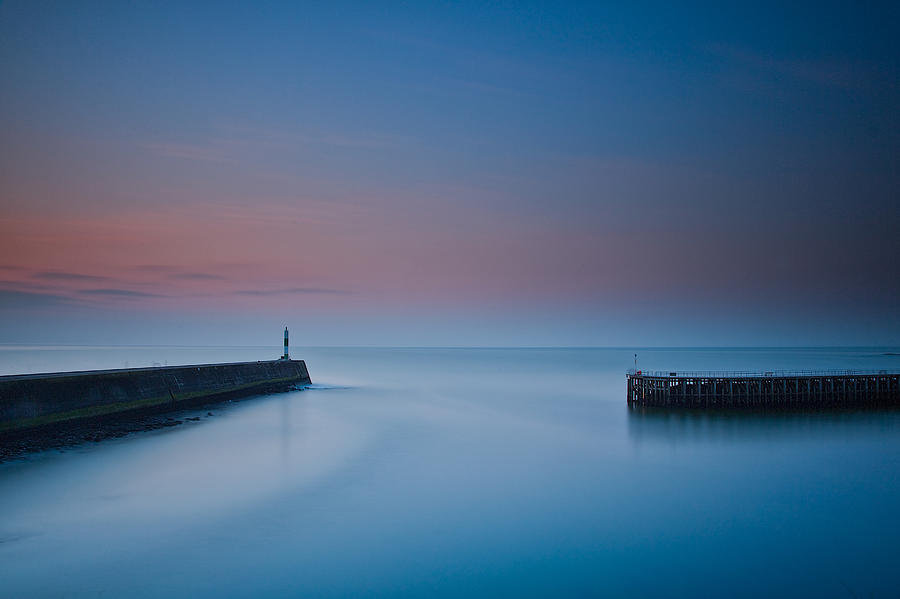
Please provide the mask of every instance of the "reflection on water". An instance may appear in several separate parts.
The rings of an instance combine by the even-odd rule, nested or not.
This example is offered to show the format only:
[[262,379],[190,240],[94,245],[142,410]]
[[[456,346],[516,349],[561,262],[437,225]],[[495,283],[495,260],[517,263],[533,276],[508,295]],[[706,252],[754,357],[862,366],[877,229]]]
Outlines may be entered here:
[[628,407],[628,436],[636,443],[649,442],[678,443],[709,443],[775,440],[834,439],[848,437],[861,437],[900,434],[900,409],[888,409],[873,411],[764,411],[714,410],[685,410],[638,407]]
[[[183,597],[306,596],[746,596],[777,595],[890,596],[900,585],[895,559],[900,529],[900,418],[896,412],[825,414],[728,414],[627,410],[624,371],[632,362],[632,350],[350,349],[301,350],[316,384],[310,389],[217,405],[183,426],[37,455],[0,466],[0,593],[12,597],[179,596]],[[834,350],[643,350],[645,367],[689,369],[754,368],[896,367],[898,358],[877,351]],[[109,366],[107,350],[26,350],[0,350],[1,369],[25,363],[42,370]],[[214,360],[204,360],[204,349],[147,349],[126,357],[136,365],[142,358],[171,364],[270,358],[265,348],[217,349]]]

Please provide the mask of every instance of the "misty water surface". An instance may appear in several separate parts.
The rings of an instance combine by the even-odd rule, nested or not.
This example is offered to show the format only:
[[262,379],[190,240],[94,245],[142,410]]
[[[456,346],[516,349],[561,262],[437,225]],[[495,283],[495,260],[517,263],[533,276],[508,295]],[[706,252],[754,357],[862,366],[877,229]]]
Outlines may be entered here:
[[[293,350],[307,360],[315,387],[197,410],[200,420],[168,429],[36,455],[0,465],[0,594],[11,597],[457,596],[835,596],[895,596],[900,589],[900,515],[900,416],[897,412],[750,416],[628,411],[624,401],[624,370],[632,365],[633,350],[581,349],[333,349]],[[279,348],[6,348],[0,349],[0,369],[3,373],[262,359],[278,356]],[[639,367],[668,369],[898,368],[900,359],[888,350],[639,350]]]

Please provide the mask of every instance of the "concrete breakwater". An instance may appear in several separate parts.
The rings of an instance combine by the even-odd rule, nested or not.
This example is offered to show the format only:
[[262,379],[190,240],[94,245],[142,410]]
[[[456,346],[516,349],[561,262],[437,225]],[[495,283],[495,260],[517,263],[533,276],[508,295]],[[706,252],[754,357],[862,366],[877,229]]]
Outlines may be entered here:
[[878,371],[725,373],[707,372],[651,372],[630,370],[626,373],[628,406],[694,408],[808,409],[872,408],[900,406],[900,374],[894,372]]
[[122,414],[134,411],[180,409],[210,400],[286,390],[297,384],[310,384],[310,377],[304,361],[283,359],[270,361],[92,371],[0,376],[0,431],[10,432]]

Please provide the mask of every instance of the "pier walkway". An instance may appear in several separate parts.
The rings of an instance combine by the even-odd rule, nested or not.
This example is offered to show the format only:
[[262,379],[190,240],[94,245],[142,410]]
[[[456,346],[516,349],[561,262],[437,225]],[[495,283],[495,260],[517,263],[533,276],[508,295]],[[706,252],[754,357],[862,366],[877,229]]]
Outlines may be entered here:
[[813,409],[820,408],[877,407],[900,406],[900,373],[888,371],[779,371],[757,372],[692,372],[636,371],[632,369],[626,372],[628,406],[705,408]]

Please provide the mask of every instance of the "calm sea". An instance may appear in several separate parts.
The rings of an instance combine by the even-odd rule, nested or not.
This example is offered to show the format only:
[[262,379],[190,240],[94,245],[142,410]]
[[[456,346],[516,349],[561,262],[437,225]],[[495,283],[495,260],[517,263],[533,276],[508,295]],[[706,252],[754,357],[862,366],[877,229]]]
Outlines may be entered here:
[[[638,367],[658,370],[900,368],[899,348],[841,349],[362,349],[314,348],[293,351],[308,362],[314,388],[215,406],[181,426],[32,456],[0,465],[0,596],[9,597],[461,597],[661,596],[666,597],[897,597],[900,592],[900,418],[899,412],[736,416],[695,413],[630,413],[626,406],[624,373],[638,352]],[[0,373],[270,359],[280,348],[174,348],[0,347]]]

